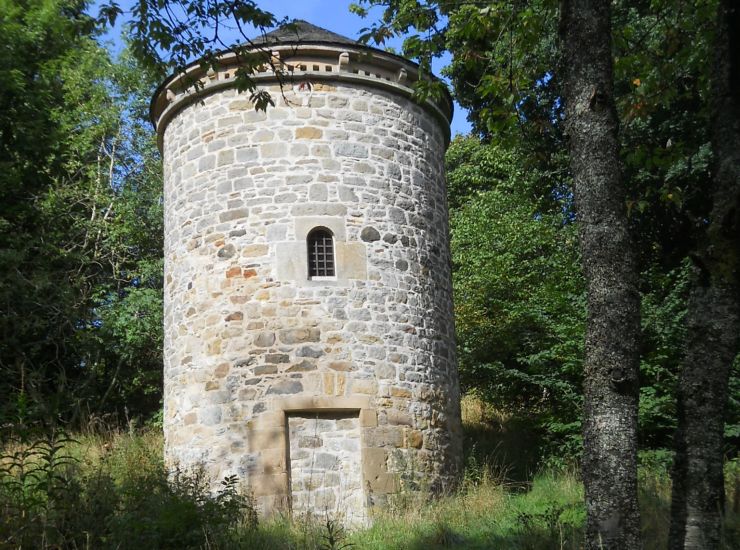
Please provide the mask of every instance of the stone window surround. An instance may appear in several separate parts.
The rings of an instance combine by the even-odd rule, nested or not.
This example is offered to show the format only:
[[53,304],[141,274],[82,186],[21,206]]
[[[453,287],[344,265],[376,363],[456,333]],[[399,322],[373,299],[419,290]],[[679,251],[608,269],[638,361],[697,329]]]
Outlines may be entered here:
[[[290,480],[288,415],[299,413],[307,414],[346,413],[358,413],[360,432],[361,481],[364,489],[374,494],[386,494],[396,492],[398,488],[397,476],[386,471],[387,449],[383,447],[368,447],[364,436],[367,429],[377,428],[377,411],[372,405],[372,398],[368,396],[297,396],[288,398],[274,398],[268,404],[268,410],[247,424],[249,450],[260,452],[263,469],[263,473],[250,477],[250,489],[255,497],[272,496],[276,504],[274,511],[284,511],[289,507],[291,487]],[[366,494],[366,501],[370,500]]]
[[[347,241],[346,228],[346,222],[344,216],[300,216],[294,218],[294,240],[274,243],[274,253],[275,271],[277,279],[283,281],[291,281],[300,286],[348,286],[351,280],[367,280],[367,254],[365,243]],[[333,234],[334,246],[335,276],[308,278],[308,264],[307,237],[309,232],[316,227],[323,227],[327,229]]]

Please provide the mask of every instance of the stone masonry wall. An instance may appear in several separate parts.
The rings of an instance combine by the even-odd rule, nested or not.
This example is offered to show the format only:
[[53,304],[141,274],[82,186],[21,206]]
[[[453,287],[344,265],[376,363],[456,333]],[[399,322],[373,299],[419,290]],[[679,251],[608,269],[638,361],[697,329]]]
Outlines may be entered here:
[[[183,108],[167,125],[164,137],[165,201],[165,430],[167,460],[188,466],[202,463],[215,482],[232,473],[247,481],[265,513],[290,503],[290,453],[289,414],[342,412],[359,418],[363,495],[369,504],[382,504],[390,492],[424,486],[440,488],[453,483],[460,466],[461,442],[458,387],[454,344],[444,167],[445,136],[436,119],[410,99],[385,91],[337,82],[316,83],[311,91],[271,90],[278,106],[258,113],[244,96],[228,88]],[[314,226],[328,227],[335,235],[337,275],[335,280],[309,281],[305,272],[306,233]]]

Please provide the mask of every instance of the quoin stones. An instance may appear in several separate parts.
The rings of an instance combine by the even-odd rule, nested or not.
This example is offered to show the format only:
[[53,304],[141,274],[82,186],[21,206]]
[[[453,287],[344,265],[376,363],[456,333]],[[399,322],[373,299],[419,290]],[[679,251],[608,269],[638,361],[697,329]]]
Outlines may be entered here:
[[254,50],[266,60],[253,77],[259,88],[270,92],[276,106],[257,112],[248,93],[238,93],[233,79],[241,61],[233,54],[222,54],[215,69],[195,64],[161,84],[152,102],[151,111],[165,165],[165,309],[164,424],[167,461],[185,467],[203,467],[215,484],[234,474],[248,486],[262,512],[332,513],[349,522],[365,522],[373,507],[384,506],[394,494],[419,490],[443,490],[453,485],[461,467],[461,432],[452,304],[447,209],[443,164],[452,109],[449,96],[417,103],[411,96],[419,67],[406,60],[300,21],[262,37]]

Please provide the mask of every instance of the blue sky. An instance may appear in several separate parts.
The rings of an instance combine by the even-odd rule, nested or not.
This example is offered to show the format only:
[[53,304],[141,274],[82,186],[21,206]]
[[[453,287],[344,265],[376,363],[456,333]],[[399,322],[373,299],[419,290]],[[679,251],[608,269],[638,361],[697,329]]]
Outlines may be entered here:
[[[263,0],[257,2],[260,8],[270,11],[279,19],[286,17],[293,19],[303,19],[321,27],[354,39],[359,37],[361,29],[370,25],[374,16],[378,16],[379,12],[371,12],[367,20],[349,12],[349,7],[353,0]],[[452,135],[470,132],[470,125],[467,121],[465,112],[459,105],[455,104],[455,113],[452,124]],[[435,73],[439,75],[441,70],[450,60],[449,54],[445,54],[441,59],[436,59],[433,68]],[[389,44],[400,51],[401,40],[397,40]],[[120,45],[120,40],[113,34],[113,49]],[[125,8],[129,1],[124,0],[119,3]],[[235,34],[234,40],[239,40]]]

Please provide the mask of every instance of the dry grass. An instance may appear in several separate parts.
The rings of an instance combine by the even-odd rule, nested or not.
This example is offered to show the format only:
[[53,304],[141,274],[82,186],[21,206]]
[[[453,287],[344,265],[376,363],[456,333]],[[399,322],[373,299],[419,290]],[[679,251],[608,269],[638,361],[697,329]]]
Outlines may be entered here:
[[[357,550],[460,548],[473,549],[575,549],[581,547],[584,514],[582,487],[576,471],[541,472],[535,476],[527,471],[526,484],[512,477],[511,461],[532,452],[528,439],[516,431],[517,420],[468,395],[462,402],[463,421],[468,439],[466,472],[462,485],[454,494],[436,496],[421,492],[402,492],[394,496],[388,508],[375,514],[372,527],[349,533],[338,531],[328,537],[333,527],[322,518],[310,525],[278,517],[264,522],[256,529],[235,527],[233,521],[226,537],[217,540],[194,537],[186,545],[181,538],[179,548],[259,548],[302,550],[329,548],[327,540],[333,540],[334,548],[350,547]],[[167,534],[141,533],[141,517],[136,510],[126,511],[127,501],[133,498],[147,506],[146,518],[156,517],[159,523],[150,529],[170,529],[172,533],[187,532],[201,496],[187,487],[166,495],[167,474],[162,461],[163,437],[159,430],[132,432],[112,430],[88,430],[64,443],[63,454],[73,459],[72,486],[84,493],[81,504],[92,498],[111,505],[106,521],[112,521],[118,528],[101,547],[128,547],[125,538],[133,531],[159,540],[169,540]],[[647,550],[665,547],[669,517],[670,487],[667,466],[671,455],[659,452],[645,456],[640,479],[645,546]],[[740,538],[740,462],[736,461],[727,465],[728,512],[726,524],[727,548],[733,548]],[[10,442],[6,445],[0,455],[18,454],[29,447]],[[154,483],[164,495],[158,500],[148,499],[149,483]],[[61,516],[51,513],[48,521],[58,521]],[[4,544],[0,526],[0,548]],[[94,513],[94,507],[80,513]],[[209,526],[216,520],[209,515]],[[75,518],[82,524],[86,517]]]

